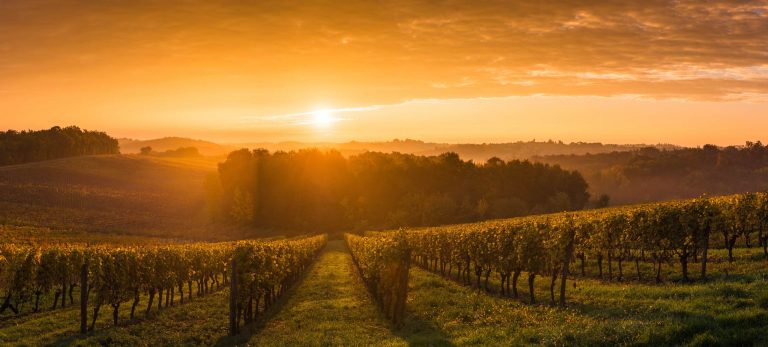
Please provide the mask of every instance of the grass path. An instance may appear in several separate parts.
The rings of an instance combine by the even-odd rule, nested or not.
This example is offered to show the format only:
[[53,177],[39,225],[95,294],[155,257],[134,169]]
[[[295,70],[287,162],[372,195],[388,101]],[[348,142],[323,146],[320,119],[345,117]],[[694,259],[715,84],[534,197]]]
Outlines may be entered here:
[[249,345],[258,346],[305,346],[309,345],[350,346],[395,346],[408,345],[406,339],[393,333],[391,326],[383,317],[367,292],[353,266],[350,255],[343,241],[331,241],[324,252],[310,270],[303,282],[299,285],[281,310],[266,323],[262,330],[249,341]]
[[228,290],[223,290],[204,297],[196,297],[192,302],[165,308],[158,313],[154,308],[152,317],[145,317],[146,298],[142,296],[142,304],[137,309],[139,313],[137,319],[132,322],[128,321],[129,307],[123,307],[120,312],[120,326],[112,327],[111,307],[104,305],[97,321],[96,330],[85,337],[79,336],[79,305],[77,304],[63,310],[49,311],[4,321],[0,325],[0,346],[40,346],[45,345],[62,346],[66,345],[83,346],[210,346],[226,340],[227,331],[228,299]]
[[[723,345],[768,346],[768,285],[765,269],[744,280],[712,281],[707,283],[679,284],[672,283],[661,285],[630,283],[608,283],[591,279],[580,280],[575,288],[570,283],[568,289],[569,308],[561,309],[550,305],[545,280],[540,279],[536,289],[540,304],[532,305],[517,300],[475,290],[414,266],[411,270],[406,329],[410,329],[415,322],[425,322],[436,331],[445,331],[447,336],[444,340],[432,345],[491,346],[547,345],[587,346],[618,345],[662,346],[693,345]],[[522,286],[521,293],[527,298],[527,287]],[[430,345],[425,340],[417,345]]]

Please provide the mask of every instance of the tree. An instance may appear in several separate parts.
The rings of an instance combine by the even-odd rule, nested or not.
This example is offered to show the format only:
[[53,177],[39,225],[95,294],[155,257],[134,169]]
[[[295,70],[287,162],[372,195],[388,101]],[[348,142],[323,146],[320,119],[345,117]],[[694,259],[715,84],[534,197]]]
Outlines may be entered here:
[[610,196],[606,194],[602,194],[595,200],[594,207],[597,208],[604,208],[609,206],[610,202]]
[[48,130],[30,131],[23,131],[19,132],[12,130],[0,132],[0,165],[16,164],[44,160],[83,155],[110,154],[115,154],[119,153],[118,141],[102,132],[83,130],[75,126],[71,126],[63,128],[56,126]]

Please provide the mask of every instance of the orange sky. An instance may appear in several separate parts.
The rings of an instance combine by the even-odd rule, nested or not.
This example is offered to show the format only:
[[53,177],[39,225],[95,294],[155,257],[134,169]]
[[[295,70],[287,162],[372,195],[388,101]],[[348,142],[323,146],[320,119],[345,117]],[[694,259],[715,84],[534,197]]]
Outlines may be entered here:
[[[42,128],[72,124],[129,137],[189,136],[226,142],[295,140],[309,141],[383,140],[406,137],[445,142],[493,142],[552,138],[567,141],[599,141],[616,143],[739,144],[747,140],[764,140],[768,131],[768,1],[589,1],[549,2],[511,1],[227,1],[113,1],[7,0],[0,3],[0,129]],[[326,125],[315,122],[317,109],[336,109],[323,115]]]

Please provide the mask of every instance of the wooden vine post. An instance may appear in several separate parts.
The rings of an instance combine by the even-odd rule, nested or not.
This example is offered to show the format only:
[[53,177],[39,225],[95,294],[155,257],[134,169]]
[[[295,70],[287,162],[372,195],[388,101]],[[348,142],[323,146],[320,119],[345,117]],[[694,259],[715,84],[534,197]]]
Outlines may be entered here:
[[562,269],[562,273],[560,287],[559,305],[562,307],[566,307],[566,286],[567,276],[569,272],[569,264],[572,259],[574,251],[575,231],[572,225],[568,233],[568,242],[565,249],[563,262]]
[[407,299],[408,284],[411,255],[410,249],[408,249],[400,260],[398,277],[396,290],[397,294],[395,297],[395,311],[393,317],[394,324],[397,326],[402,326],[405,316],[405,311]]
[[88,293],[88,261],[87,258],[81,268],[80,287],[80,330],[81,334],[87,334],[87,315]]
[[237,272],[235,257],[233,257],[231,261],[230,291],[229,310],[229,333],[232,337],[238,334],[237,311],[237,300],[238,302],[237,283],[238,279]]

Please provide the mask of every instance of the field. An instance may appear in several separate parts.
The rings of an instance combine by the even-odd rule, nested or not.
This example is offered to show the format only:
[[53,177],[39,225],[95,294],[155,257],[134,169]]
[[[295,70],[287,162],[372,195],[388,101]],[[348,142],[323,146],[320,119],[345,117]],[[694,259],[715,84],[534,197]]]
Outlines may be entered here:
[[[159,158],[134,155],[105,155],[79,157],[0,167],[0,225],[46,229],[66,234],[87,232],[108,235],[195,239],[217,239],[228,237],[224,232],[210,233],[211,228],[206,210],[204,183],[207,174],[215,171],[218,158],[212,157],[190,158]],[[11,227],[5,227],[1,236]],[[227,229],[217,228],[219,232]]]
[[[517,300],[479,291],[418,268],[411,269],[406,319],[402,328],[396,328],[383,317],[357,274],[343,240],[331,241],[323,253],[297,285],[290,289],[286,296],[237,337],[227,337],[227,290],[223,289],[193,302],[166,308],[151,317],[140,317],[112,328],[109,315],[102,315],[94,332],[82,337],[77,334],[77,307],[1,319],[0,324],[0,341],[7,345],[139,345],[146,346],[169,345],[187,346],[230,345],[274,346],[297,345],[442,345],[607,345],[760,345],[768,340],[768,271],[757,249],[738,249],[739,259],[732,265],[717,263],[713,265],[710,282],[694,284],[678,283],[673,269],[667,275],[671,280],[661,285],[576,278],[569,290],[568,308],[557,308],[546,303],[533,305],[525,302],[525,289],[521,299]],[[536,290],[543,294],[546,289],[545,281],[540,281]],[[597,269],[591,265],[587,270],[593,273]]]
[[768,0],[476,1],[108,1],[0,0],[0,346],[162,347],[167,346],[427,346],[768,346],[768,11]]
[[[588,256],[582,276],[577,258],[572,261],[565,308],[549,303],[549,282],[543,274],[534,285],[538,303],[530,304],[528,289],[521,279],[518,299],[500,294],[500,277],[494,272],[489,278],[488,290],[477,289],[458,280],[455,268],[443,275],[426,269],[414,260],[409,273],[406,309],[402,324],[394,324],[382,312],[343,240],[331,240],[316,260],[269,307],[257,301],[255,321],[244,324],[240,335],[230,336],[228,323],[230,291],[224,278],[214,274],[226,284],[181,304],[178,291],[172,295],[176,304],[146,311],[149,297],[146,291],[140,292],[137,317],[129,318],[129,302],[120,310],[116,327],[107,304],[91,332],[79,334],[79,286],[74,286],[66,307],[52,308],[54,299],[51,291],[41,296],[39,312],[33,312],[30,300],[19,306],[19,316],[7,310],[0,315],[0,345],[17,346],[323,346],[327,345],[436,346],[503,346],[516,345],[589,346],[608,345],[653,346],[768,345],[768,264],[760,247],[746,247],[740,237],[732,264],[717,235],[712,234],[714,249],[710,249],[707,281],[697,279],[698,260],[691,260],[692,281],[685,281],[673,257],[662,268],[660,284],[653,281],[654,265],[648,262],[639,263],[643,278],[637,279],[633,262],[627,261],[622,279],[607,279],[605,266],[602,280],[595,259]],[[109,250],[136,246],[143,250],[159,245],[179,245],[195,240],[217,241],[244,237],[237,234],[210,233],[216,227],[207,223],[202,185],[207,173],[215,169],[214,159],[176,159],[133,156],[94,156],[41,162],[0,168],[1,205],[0,237],[9,244],[42,247],[91,247],[99,245]]]

